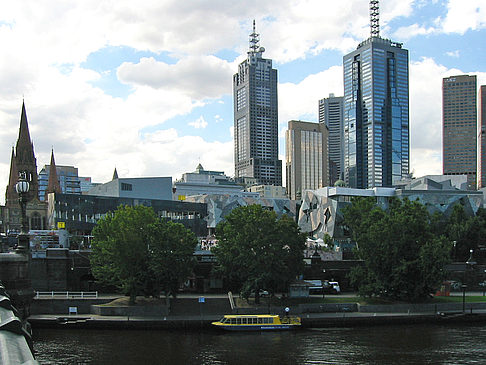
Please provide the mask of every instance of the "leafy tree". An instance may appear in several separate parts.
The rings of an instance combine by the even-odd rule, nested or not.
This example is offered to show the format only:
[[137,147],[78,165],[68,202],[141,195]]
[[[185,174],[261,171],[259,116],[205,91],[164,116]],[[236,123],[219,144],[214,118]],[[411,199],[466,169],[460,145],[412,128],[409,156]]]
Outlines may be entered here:
[[407,199],[391,199],[387,210],[380,208],[372,198],[355,198],[352,205],[345,208],[343,213],[345,222],[351,229],[358,246],[357,254],[359,258],[363,260],[363,265],[354,268],[351,272],[351,280],[358,288],[359,294],[365,296],[378,296],[413,301],[426,297],[438,287],[444,278],[443,266],[449,261],[450,242],[442,236],[438,237],[433,234],[430,221],[430,217],[425,207],[418,202],[411,202]]
[[149,242],[150,250],[150,268],[154,275],[156,282],[156,287],[160,287],[167,294],[171,294],[175,296],[182,280],[186,278],[190,275],[195,264],[193,254],[197,243],[197,239],[193,233],[181,224],[168,221],[164,223],[160,221],[155,225]]
[[[120,206],[116,211],[101,218],[93,231],[92,253],[90,259],[93,274],[97,280],[106,284],[118,286],[130,296],[130,302],[134,303],[137,295],[142,293],[147,294],[158,295],[161,286],[168,292],[174,292],[176,278],[182,280],[192,268],[192,259],[188,255],[189,251],[193,252],[196,244],[196,239],[192,233],[179,224],[163,221],[156,216],[152,208],[141,206],[132,207],[126,206]],[[167,274],[167,270],[174,270],[171,274]],[[183,263],[188,265],[182,270]]]
[[305,244],[305,236],[294,221],[285,215],[278,219],[276,213],[265,209],[258,204],[234,209],[216,228],[216,237],[219,243],[213,250],[217,258],[219,271],[226,277],[228,286],[233,290],[241,292],[242,296],[248,298],[251,293],[255,293],[255,301],[259,302],[259,291],[264,288],[271,293],[288,288],[289,282],[303,271],[303,252]]

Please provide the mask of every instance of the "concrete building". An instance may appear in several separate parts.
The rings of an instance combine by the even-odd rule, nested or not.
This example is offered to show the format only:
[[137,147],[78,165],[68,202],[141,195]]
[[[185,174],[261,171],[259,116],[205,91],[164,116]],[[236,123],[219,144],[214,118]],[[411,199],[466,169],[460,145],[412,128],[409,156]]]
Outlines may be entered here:
[[269,198],[286,199],[287,197],[286,192],[286,188],[281,186],[265,185],[255,185],[250,187],[249,186],[248,191],[254,193],[258,193],[260,197],[265,198]]
[[128,178],[118,178],[115,169],[114,179],[107,183],[101,184],[90,189],[87,193],[88,195],[123,198],[130,198],[142,200],[145,199],[172,200],[172,177],[150,177]]
[[299,121],[289,121],[286,133],[286,184],[287,194],[290,199],[296,200],[300,200],[304,190],[311,189],[317,189],[329,185],[328,152],[327,144],[329,133],[325,123],[315,123]]
[[207,194],[238,194],[244,191],[244,187],[238,184],[232,179],[224,174],[224,172],[203,170],[204,169],[200,163],[194,172],[190,173],[184,173],[181,179],[173,183],[173,199],[182,201],[186,199],[187,196]]
[[379,37],[378,1],[372,1],[371,30],[371,37],[360,43],[355,51],[345,55],[343,59],[344,85],[344,180],[350,188],[359,188],[390,187],[409,173],[409,81],[408,50],[402,48],[402,44]]
[[255,22],[253,22],[253,31],[250,35],[250,47],[247,58],[239,65],[238,71],[233,77],[235,163],[235,179],[246,177],[256,178],[259,185],[282,185],[282,163],[278,156],[278,106],[277,83],[277,70],[272,67],[272,60],[263,58],[262,55],[265,49],[259,46],[259,36],[255,29]]
[[343,179],[342,170],[344,157],[343,136],[344,131],[343,122],[344,124],[343,107],[343,97],[335,97],[334,94],[330,94],[328,98],[324,98],[319,101],[318,117],[319,123],[325,124],[329,131],[328,146],[329,174],[329,185],[333,186],[338,179]]
[[442,129],[443,175],[467,175],[468,179],[469,189],[475,189],[477,185],[477,146],[478,142],[477,133],[478,128],[477,123],[477,104],[476,100],[477,88],[476,76],[463,75],[447,77],[443,79],[442,90]]
[[478,161],[477,174],[477,187],[478,189],[486,187],[486,85],[482,85],[479,90],[478,105],[478,114],[477,137],[478,146],[477,149],[477,157]]

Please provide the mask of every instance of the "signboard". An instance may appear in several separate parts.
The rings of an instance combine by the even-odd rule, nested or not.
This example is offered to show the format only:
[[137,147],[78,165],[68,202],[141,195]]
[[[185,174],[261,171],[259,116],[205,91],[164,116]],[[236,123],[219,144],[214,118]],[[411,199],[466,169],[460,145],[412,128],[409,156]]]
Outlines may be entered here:
[[65,222],[57,222],[57,228],[60,229],[65,229]]
[[199,297],[199,298],[198,302],[201,303],[205,303],[205,297]]

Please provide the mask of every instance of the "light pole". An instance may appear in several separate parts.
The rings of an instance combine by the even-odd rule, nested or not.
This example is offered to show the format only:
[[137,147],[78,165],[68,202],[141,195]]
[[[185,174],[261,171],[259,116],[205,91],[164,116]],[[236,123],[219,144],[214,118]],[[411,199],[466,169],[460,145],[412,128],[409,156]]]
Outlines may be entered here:
[[18,237],[17,251],[22,252],[28,251],[29,247],[29,230],[26,212],[26,205],[28,200],[27,195],[29,191],[30,186],[27,180],[26,176],[26,172],[19,172],[19,180],[15,186],[16,191],[19,196],[19,202],[21,209],[21,231]]
[[466,291],[467,285],[463,283],[466,281],[466,274],[469,267],[472,269],[476,263],[473,258],[473,249],[470,249],[470,255],[468,259],[465,264],[466,264],[464,272],[464,278],[462,287],[463,291],[463,313],[465,313],[465,301]]

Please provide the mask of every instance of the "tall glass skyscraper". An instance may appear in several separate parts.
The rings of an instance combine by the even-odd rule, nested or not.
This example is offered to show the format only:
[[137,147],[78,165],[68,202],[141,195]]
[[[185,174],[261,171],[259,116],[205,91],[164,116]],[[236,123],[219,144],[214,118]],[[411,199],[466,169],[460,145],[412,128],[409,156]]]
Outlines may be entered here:
[[240,64],[238,71],[233,78],[234,116],[235,162],[235,178],[251,177],[257,179],[258,184],[282,186],[282,161],[278,159],[278,108],[277,85],[277,70],[272,68],[272,60],[261,58],[265,48],[259,46],[259,36],[255,29],[255,22],[253,22],[253,31],[250,35],[250,47],[247,59]]
[[344,176],[347,186],[355,188],[390,187],[409,173],[409,89],[408,50],[402,48],[402,44],[379,37],[377,2],[372,0],[370,4],[371,16],[371,37],[359,44],[356,50],[343,57],[344,79]]
[[478,107],[478,131],[477,129],[478,137],[478,153],[477,151],[478,158],[478,162],[477,179],[478,183],[477,187],[478,189],[482,188],[486,186],[486,85],[482,85],[479,90]]

